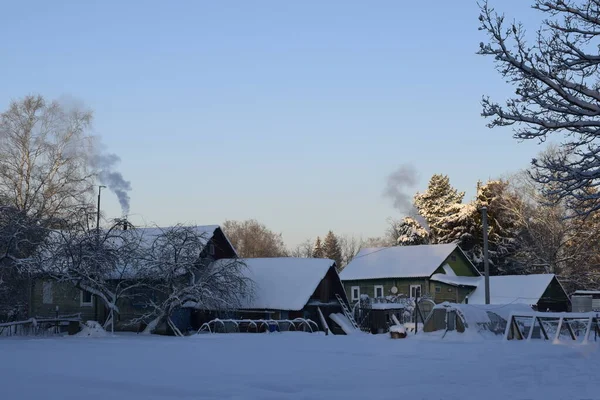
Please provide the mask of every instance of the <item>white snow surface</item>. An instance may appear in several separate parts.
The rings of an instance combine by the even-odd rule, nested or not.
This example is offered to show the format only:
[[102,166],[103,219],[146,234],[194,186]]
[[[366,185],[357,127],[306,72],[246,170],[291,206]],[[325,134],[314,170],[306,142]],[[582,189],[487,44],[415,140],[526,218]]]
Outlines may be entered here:
[[405,334],[406,332],[406,330],[403,325],[392,325],[389,330],[390,332],[401,333]]
[[349,319],[344,315],[340,313],[333,313],[328,316],[335,322],[335,323],[339,325],[344,332],[348,335],[357,334],[357,333],[361,333],[363,332],[359,330],[354,328],[351,323]]
[[[335,269],[333,260],[328,259],[306,258],[283,257],[281,258],[254,258],[240,259],[246,264],[247,268],[242,268],[243,274],[253,282],[254,293],[252,298],[247,298],[240,308],[256,310],[281,310],[296,311],[300,310],[305,306],[323,278],[331,268]],[[216,261],[216,263],[232,261],[225,259]]]
[[456,274],[449,264],[444,264],[443,267],[442,267],[446,275],[451,276],[456,276]]
[[302,333],[277,333],[273,334],[207,334],[184,338],[130,335],[102,338],[64,338],[24,339],[8,338],[0,340],[0,352],[4,362],[0,363],[0,382],[3,398],[25,400],[84,400],[259,399],[269,400],[330,399],[358,400],[369,399],[390,400],[394,399],[495,400],[517,399],[554,400],[597,399],[600,388],[597,372],[600,368],[600,352],[597,345],[556,345],[540,342],[500,341],[463,342],[448,333],[444,341],[420,340],[410,333],[405,340],[393,340],[387,335],[366,335],[338,336]]
[[416,277],[430,277],[457,247],[457,244],[436,244],[432,245],[398,246],[382,248],[363,248],[342,271],[340,275],[343,281],[355,280]]
[[375,310],[390,310],[405,309],[406,307],[407,306],[401,303],[393,303],[389,302],[387,303],[373,303],[371,304],[371,308]]
[[107,333],[99,323],[95,321],[87,321],[83,326],[80,332],[79,332],[74,336],[83,337],[103,337],[107,336]]
[[[555,275],[553,274],[535,274],[531,275],[522,275],[490,276],[490,304],[505,304],[514,303],[533,305],[537,303],[540,299]],[[469,296],[468,304],[485,304],[485,289],[484,278],[482,277],[478,286]]]
[[470,277],[442,274],[438,273],[431,276],[430,280],[448,284],[450,285],[463,286],[468,286],[477,287],[483,279],[482,277]]
[[600,291],[594,290],[578,290],[573,293],[575,295],[600,295]]

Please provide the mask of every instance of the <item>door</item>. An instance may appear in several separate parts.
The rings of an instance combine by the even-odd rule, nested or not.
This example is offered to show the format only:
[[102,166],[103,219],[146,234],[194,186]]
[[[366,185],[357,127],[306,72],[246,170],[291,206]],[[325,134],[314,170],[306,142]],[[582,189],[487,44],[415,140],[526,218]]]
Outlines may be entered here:
[[456,311],[448,311],[446,315],[447,321],[447,330],[454,331],[456,330]]
[[421,297],[421,285],[410,285],[410,297],[413,298]]

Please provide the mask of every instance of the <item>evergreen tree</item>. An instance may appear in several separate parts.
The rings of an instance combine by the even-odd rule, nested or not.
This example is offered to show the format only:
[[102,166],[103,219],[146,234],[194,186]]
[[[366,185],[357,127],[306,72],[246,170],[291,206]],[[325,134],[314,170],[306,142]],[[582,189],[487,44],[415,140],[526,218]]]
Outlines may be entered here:
[[337,238],[332,231],[329,231],[324,240],[323,245],[323,250],[324,258],[331,259],[335,261],[338,268],[341,268],[342,264],[342,253],[341,248],[339,242]]
[[395,227],[397,234],[397,245],[404,246],[427,244],[429,243],[429,232],[415,219],[411,217],[406,217]]
[[317,237],[314,247],[312,255],[313,258],[324,258],[325,255],[322,243],[320,237]]
[[438,243],[438,238],[441,234],[441,219],[445,217],[449,214],[450,208],[462,202],[464,196],[464,192],[459,192],[450,185],[449,177],[447,175],[435,174],[431,178],[426,191],[422,193],[417,193],[414,198],[414,205],[418,212],[425,220],[429,226],[430,232],[430,241],[433,243]]
[[484,268],[483,245],[483,235],[481,211],[482,206],[487,206],[488,226],[488,248],[490,268],[490,273],[494,275],[501,274],[517,274],[523,272],[523,267],[519,259],[519,238],[522,233],[522,226],[514,210],[514,206],[519,200],[508,189],[508,181],[494,180],[484,184],[478,182],[476,200],[466,204],[455,204],[448,208],[446,216],[440,219],[438,234],[438,243],[457,243],[481,272]]

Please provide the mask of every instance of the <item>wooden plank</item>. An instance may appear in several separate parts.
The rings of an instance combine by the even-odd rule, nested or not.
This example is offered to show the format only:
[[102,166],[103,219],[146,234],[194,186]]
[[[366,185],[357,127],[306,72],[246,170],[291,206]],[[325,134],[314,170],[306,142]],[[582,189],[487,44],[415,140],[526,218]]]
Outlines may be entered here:
[[594,323],[594,318],[589,318],[588,322],[586,326],[585,336],[584,337],[583,342],[586,343],[588,342],[592,327],[593,321]]
[[562,328],[564,318],[561,316],[559,320],[559,321],[556,334],[554,340],[556,341],[560,340],[560,336]]
[[564,322],[566,326],[570,336],[571,336],[572,340],[576,341],[577,339],[577,338],[574,331],[573,330],[568,320],[566,318]]
[[529,329],[527,340],[530,341],[532,337],[535,325],[536,317],[534,317],[536,316],[532,317],[530,331]]
[[544,326],[543,327],[543,322],[541,318],[537,317],[540,327],[540,329],[542,333],[544,336],[545,340],[549,340],[549,338],[546,330]]

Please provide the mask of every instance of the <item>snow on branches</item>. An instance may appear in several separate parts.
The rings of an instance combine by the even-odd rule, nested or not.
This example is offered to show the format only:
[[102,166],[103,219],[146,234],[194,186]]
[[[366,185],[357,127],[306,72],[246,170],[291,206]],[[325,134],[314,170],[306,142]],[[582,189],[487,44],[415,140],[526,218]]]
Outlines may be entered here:
[[563,152],[548,154],[532,161],[534,170],[532,175],[536,181],[544,185],[543,189],[550,198],[568,200],[575,209],[583,202],[592,202],[594,206],[586,208],[587,214],[600,209],[600,195],[598,191],[588,192],[586,188],[597,188],[600,183],[600,146],[597,139],[600,135],[600,79],[598,67],[600,63],[600,8],[597,0],[584,0],[579,2],[560,0],[535,0],[533,8],[549,16],[543,21],[532,42],[527,40],[524,26],[519,23],[505,23],[505,17],[496,13],[486,0],[481,6],[480,29],[488,34],[488,43],[481,43],[479,54],[493,57],[500,74],[516,87],[516,96],[510,99],[503,105],[484,97],[482,115],[491,119],[489,126],[514,126],[514,136],[519,139],[546,141],[551,134],[558,134],[564,139]]

